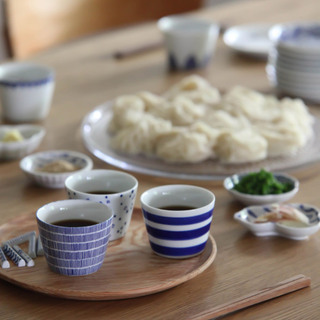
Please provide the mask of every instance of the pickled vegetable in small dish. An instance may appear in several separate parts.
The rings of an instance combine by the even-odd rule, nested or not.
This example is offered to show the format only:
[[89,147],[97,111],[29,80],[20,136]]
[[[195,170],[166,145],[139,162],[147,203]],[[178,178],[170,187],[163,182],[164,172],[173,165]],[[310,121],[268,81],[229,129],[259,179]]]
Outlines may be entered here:
[[12,142],[23,141],[24,139],[24,138],[20,132],[20,131],[16,129],[12,129],[5,132],[3,138],[2,137],[1,142]]
[[281,203],[289,200],[299,191],[299,181],[295,178],[284,173],[275,173],[269,172],[262,168],[260,171],[243,174],[236,174],[225,179],[223,183],[225,189],[237,199],[246,205],[257,205],[277,203]]
[[263,169],[262,168],[259,172],[255,172],[249,173],[240,179],[240,181],[233,186],[235,190],[243,193],[257,195],[278,194],[287,192],[291,191],[294,187],[294,183],[291,181],[282,181],[276,177],[270,172]]
[[308,239],[309,236],[317,232],[320,228],[320,224],[319,209],[313,206],[306,204],[272,204],[274,205],[258,206],[249,206],[234,214],[234,219],[239,222],[257,236],[280,236],[295,240],[303,240]]
[[76,171],[81,169],[81,167],[70,162],[66,160],[60,159],[48,163],[38,169],[39,172],[59,173],[65,172],[69,172]]
[[78,172],[92,169],[93,165],[92,159],[86,155],[79,152],[66,150],[51,150],[33,154],[23,158],[20,162],[20,167],[30,180],[41,186],[49,188],[64,188],[64,183],[68,176],[76,172]]
[[31,153],[38,148],[43,139],[45,135],[45,130],[42,126],[36,125],[0,125],[0,160],[13,160],[21,158]]

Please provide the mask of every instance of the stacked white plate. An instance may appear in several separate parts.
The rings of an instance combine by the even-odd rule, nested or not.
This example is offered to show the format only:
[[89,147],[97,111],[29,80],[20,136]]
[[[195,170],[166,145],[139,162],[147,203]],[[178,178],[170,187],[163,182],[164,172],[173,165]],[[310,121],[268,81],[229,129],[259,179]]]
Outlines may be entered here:
[[320,103],[320,23],[304,22],[305,23],[284,24],[276,25],[271,28],[269,35],[273,45],[269,53],[267,68],[267,74],[271,83],[282,92],[294,96],[310,101]]

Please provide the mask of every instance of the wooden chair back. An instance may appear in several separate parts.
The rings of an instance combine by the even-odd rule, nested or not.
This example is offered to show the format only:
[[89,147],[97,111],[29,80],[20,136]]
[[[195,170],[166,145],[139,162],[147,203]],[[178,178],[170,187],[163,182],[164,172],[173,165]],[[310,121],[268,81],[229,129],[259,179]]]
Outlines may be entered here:
[[8,36],[12,54],[13,57],[18,59],[25,58],[38,52],[83,36],[99,32],[108,29],[131,24],[139,22],[157,19],[165,15],[184,12],[200,8],[202,4],[202,0],[4,0],[8,27]]

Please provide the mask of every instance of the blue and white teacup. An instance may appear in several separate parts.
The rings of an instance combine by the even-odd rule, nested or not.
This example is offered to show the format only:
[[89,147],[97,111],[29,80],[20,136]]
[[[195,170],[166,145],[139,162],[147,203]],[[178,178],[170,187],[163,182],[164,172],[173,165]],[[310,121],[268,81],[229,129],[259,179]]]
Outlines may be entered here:
[[130,224],[138,186],[138,182],[136,178],[131,175],[124,172],[115,170],[96,169],[83,172],[76,173],[68,177],[65,182],[66,190],[70,199],[82,199],[89,200],[101,203],[105,205],[111,209],[113,213],[113,218],[110,242],[111,241],[122,238],[125,234]]
[[57,273],[70,276],[80,276],[90,274],[99,270],[103,263],[110,237],[112,220],[112,213],[110,209],[101,204],[82,200],[63,200],[47,204],[37,210],[36,214],[39,232],[46,260],[50,269]]
[[220,28],[218,24],[211,21],[208,21],[182,14],[183,15],[173,15],[161,18],[158,22],[158,26],[163,35],[165,44],[167,49],[169,68],[172,70],[190,70],[205,67],[211,59],[214,53],[219,33]]
[[8,62],[10,63],[5,63],[0,66],[0,98],[2,106],[2,113],[4,118],[8,121],[16,123],[27,122],[32,122],[42,120],[46,118],[50,110],[55,84],[55,79],[54,70],[51,68],[46,66],[28,62]]
[[179,259],[192,257],[201,253],[204,249],[210,233],[210,229],[215,202],[215,195],[210,191],[200,187],[189,185],[165,185],[150,189],[143,193],[140,200],[150,244],[153,251],[160,256]]

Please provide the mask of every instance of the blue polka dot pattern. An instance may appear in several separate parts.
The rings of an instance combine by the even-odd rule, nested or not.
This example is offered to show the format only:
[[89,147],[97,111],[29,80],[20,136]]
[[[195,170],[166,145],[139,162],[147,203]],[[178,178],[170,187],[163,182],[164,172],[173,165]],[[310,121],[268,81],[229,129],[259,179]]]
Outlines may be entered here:
[[108,195],[89,194],[74,192],[68,192],[69,198],[74,199],[85,199],[91,201],[99,202],[104,204],[112,209],[113,213],[113,220],[110,239],[111,241],[120,238],[124,236],[129,226],[134,205],[137,191],[137,186],[133,188],[121,193],[110,194]]

